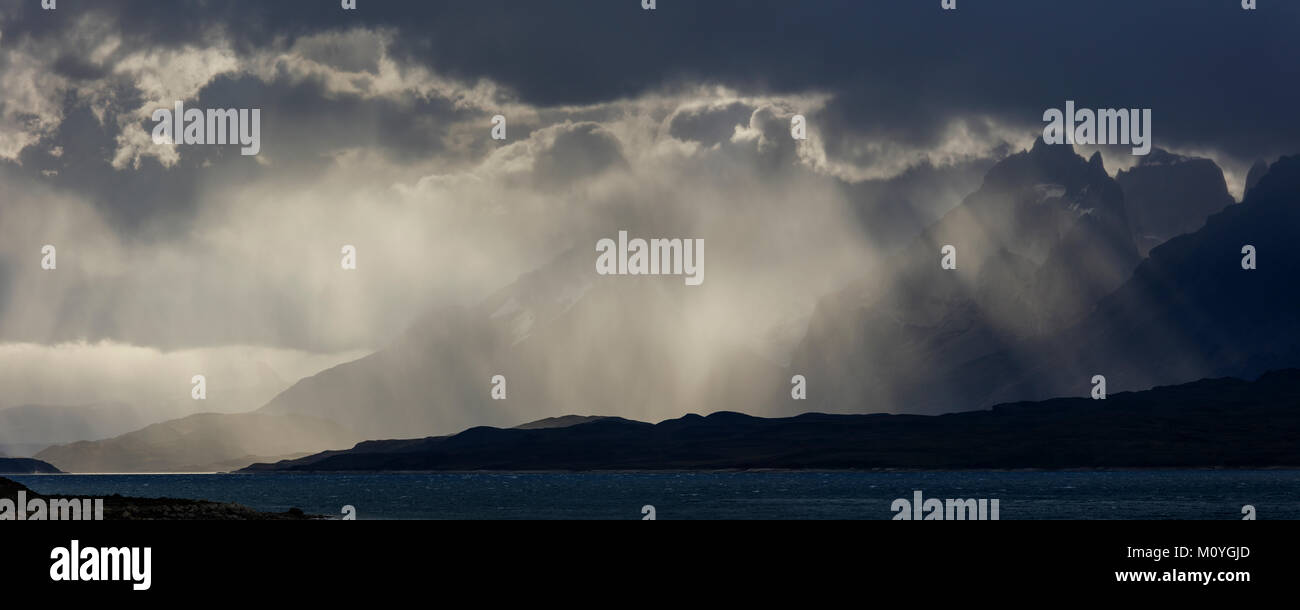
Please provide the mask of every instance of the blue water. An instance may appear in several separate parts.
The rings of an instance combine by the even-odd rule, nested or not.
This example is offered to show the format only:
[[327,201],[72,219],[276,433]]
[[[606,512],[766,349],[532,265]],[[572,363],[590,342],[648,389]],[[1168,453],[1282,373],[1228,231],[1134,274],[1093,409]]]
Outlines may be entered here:
[[623,473],[319,474],[32,475],[10,477],[43,494],[79,497],[118,494],[141,497],[175,497],[237,502],[264,511],[282,512],[294,506],[316,514],[339,515],[343,505],[354,505],[359,519],[641,519],[643,505],[654,505],[657,519],[892,519],[891,503],[897,498],[912,499],[914,490],[921,490],[925,498],[999,498],[1001,519],[1241,519],[1242,505],[1254,505],[1258,519],[1300,519],[1300,470],[1238,471],[1188,471],[1036,472],[795,472]]

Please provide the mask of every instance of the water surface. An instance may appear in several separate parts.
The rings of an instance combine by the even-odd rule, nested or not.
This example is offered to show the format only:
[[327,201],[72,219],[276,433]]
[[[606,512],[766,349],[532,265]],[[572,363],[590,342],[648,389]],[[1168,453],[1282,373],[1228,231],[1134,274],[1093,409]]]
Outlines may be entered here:
[[8,476],[43,494],[80,497],[118,493],[126,496],[191,498],[242,503],[259,510],[281,512],[294,506],[316,514],[339,515],[344,505],[353,505],[360,519],[640,519],[643,505],[654,505],[657,519],[892,519],[891,503],[897,498],[912,499],[914,490],[921,490],[926,498],[999,498],[1001,519],[1240,519],[1242,505],[1255,505],[1258,519],[1300,519],[1300,470],[1154,470],[1148,471],[1036,472],[698,472],[660,473],[504,473],[268,474],[36,475]]

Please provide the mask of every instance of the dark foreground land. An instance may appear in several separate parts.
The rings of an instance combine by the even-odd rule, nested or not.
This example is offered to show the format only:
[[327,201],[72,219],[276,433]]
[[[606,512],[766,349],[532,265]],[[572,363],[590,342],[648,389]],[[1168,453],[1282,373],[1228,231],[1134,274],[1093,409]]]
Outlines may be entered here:
[[[297,520],[322,518],[314,515],[308,515],[297,509],[291,509],[283,513],[261,512],[240,504],[169,498],[138,498],[113,495],[104,497],[104,520]],[[15,500],[21,490],[27,499],[52,499],[57,497],[41,495],[14,481],[0,477],[0,498]]]
[[365,471],[473,471],[757,469],[906,469],[1235,468],[1297,467],[1300,459],[1300,369],[1270,372],[1253,381],[1225,378],[1116,394],[1106,399],[1068,398],[1000,405],[991,409],[934,416],[809,414],[771,420],[728,412],[687,416],[654,424],[609,417],[569,426],[537,429],[473,428],[452,436],[364,442],[349,450],[328,452],[273,464],[255,464],[242,472]]

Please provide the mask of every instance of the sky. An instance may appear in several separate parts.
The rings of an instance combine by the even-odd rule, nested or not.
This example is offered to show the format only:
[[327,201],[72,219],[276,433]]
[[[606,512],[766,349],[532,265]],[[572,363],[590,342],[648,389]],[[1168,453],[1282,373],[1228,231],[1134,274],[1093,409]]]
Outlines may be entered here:
[[[1064,106],[1152,108],[1155,147],[1216,160],[1237,197],[1251,163],[1300,151],[1299,3],[1263,0],[1250,12],[1233,0],[959,1],[956,11],[942,11],[939,0],[807,1],[658,0],[653,11],[636,0],[358,2],[354,11],[333,0],[169,1],[58,0],[52,11],[36,0],[0,1],[0,406],[118,401],[171,407],[189,400],[191,374],[205,372],[246,399],[219,408],[252,410],[289,382],[384,347],[423,313],[444,305],[471,306],[573,247],[585,248],[625,226],[667,228],[710,237],[711,316],[735,338],[797,332],[816,302],[962,199],[994,161],[1033,144],[1045,109]],[[190,108],[260,108],[260,152],[244,157],[236,147],[154,143],[152,112],[181,100]],[[1111,173],[1135,163],[1127,147],[1099,147]],[[807,116],[809,139],[794,143],[787,133],[792,115]],[[339,269],[343,244],[358,249],[356,272]],[[42,245],[57,247],[57,269],[42,270]],[[507,139],[490,138],[493,116],[506,117]]]

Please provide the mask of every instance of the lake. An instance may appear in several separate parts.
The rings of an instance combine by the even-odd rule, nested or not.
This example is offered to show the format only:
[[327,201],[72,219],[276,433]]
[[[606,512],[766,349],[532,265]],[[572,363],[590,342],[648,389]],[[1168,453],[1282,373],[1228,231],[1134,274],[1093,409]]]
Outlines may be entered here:
[[296,506],[310,513],[340,516],[343,505],[354,506],[359,519],[641,519],[643,506],[652,505],[657,519],[891,519],[891,503],[897,498],[911,500],[916,489],[926,498],[999,499],[1001,519],[1241,519],[1243,505],[1254,505],[1258,519],[1300,519],[1300,470],[1150,470],[1146,471],[1029,472],[681,472],[655,473],[491,473],[22,475],[9,477],[43,494],[76,497],[122,494],[127,496],[191,498],[241,503],[259,510],[280,512]]

